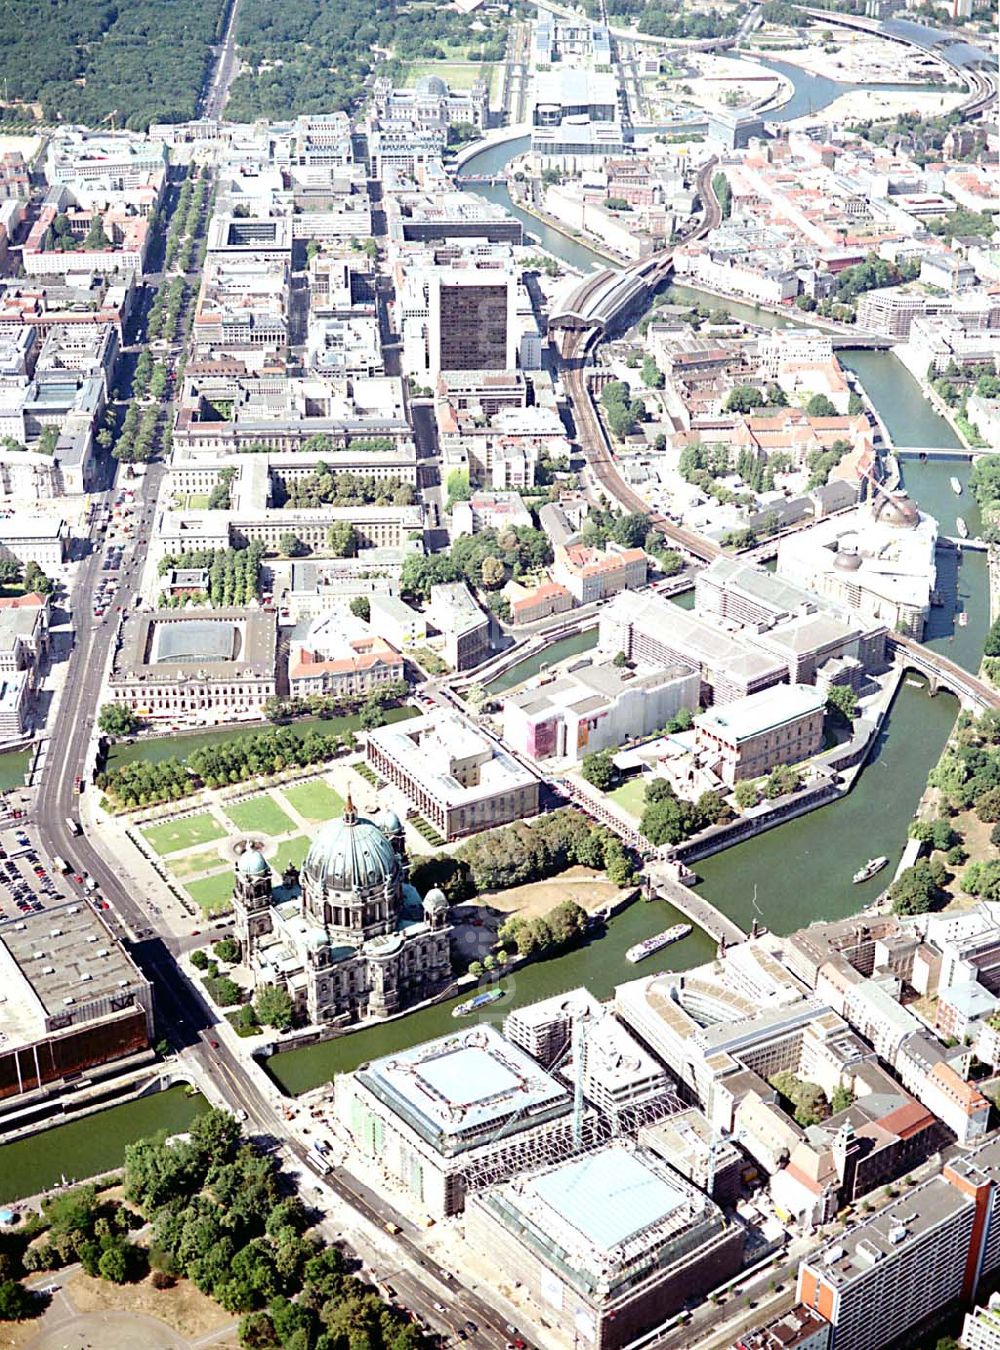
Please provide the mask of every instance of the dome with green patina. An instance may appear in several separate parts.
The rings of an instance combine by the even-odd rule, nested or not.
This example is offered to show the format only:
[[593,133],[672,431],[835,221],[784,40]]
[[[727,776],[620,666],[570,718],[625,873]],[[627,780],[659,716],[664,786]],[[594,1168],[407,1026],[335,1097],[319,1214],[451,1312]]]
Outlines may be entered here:
[[358,816],[349,799],[342,817],[328,822],[321,827],[308,850],[302,869],[303,880],[324,892],[362,892],[395,883],[400,874],[400,861],[383,831],[371,820]]
[[243,876],[256,877],[262,877],[268,875],[270,871],[269,865],[259,849],[249,846],[238,859],[238,869]]

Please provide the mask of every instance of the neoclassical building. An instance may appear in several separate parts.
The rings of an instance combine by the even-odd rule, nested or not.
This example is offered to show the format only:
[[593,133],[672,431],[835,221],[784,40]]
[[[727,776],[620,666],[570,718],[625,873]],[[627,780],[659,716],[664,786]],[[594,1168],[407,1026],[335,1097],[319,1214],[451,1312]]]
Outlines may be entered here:
[[435,887],[422,900],[410,882],[402,825],[391,811],[374,820],[359,817],[349,796],[342,817],[324,823],[310,846],[299,877],[299,896],[276,904],[272,892],[272,872],[261,851],[250,845],[237,862],[233,898],[237,934],[256,986],[272,984],[286,988],[301,1015],[313,1024],[386,1016],[422,1000],[448,984],[452,976],[448,906],[445,895]]

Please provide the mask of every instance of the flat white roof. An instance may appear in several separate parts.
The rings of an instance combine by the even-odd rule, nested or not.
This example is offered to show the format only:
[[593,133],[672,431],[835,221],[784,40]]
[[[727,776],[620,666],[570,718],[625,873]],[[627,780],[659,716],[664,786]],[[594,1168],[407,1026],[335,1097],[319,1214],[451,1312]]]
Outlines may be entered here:
[[741,742],[819,711],[825,708],[826,699],[815,687],[798,684],[778,684],[761,691],[708,710],[696,717],[695,724],[727,741]]
[[498,1125],[517,1114],[519,1127],[532,1124],[535,1113],[553,1108],[569,1109],[569,1092],[531,1058],[504,1038],[492,1026],[484,1024],[382,1058],[356,1071],[357,1078],[425,1137],[433,1141],[469,1135]]

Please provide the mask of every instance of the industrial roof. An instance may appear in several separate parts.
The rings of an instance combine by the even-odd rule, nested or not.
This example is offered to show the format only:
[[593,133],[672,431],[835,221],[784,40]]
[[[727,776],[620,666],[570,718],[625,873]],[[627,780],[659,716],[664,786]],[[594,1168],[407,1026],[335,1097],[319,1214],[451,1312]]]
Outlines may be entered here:
[[480,1144],[482,1131],[492,1131],[516,1116],[518,1127],[534,1124],[539,1114],[560,1114],[569,1107],[569,1092],[520,1049],[508,1042],[491,1026],[484,1024],[385,1057],[357,1070],[357,1078],[426,1139],[446,1151]]
[[0,1040],[6,1048],[32,1041],[45,1033],[49,1019],[72,1013],[74,1022],[109,1013],[117,1001],[127,1007],[135,996],[142,998],[148,985],[123,948],[91,906],[74,902],[52,907],[4,925],[0,934],[0,984],[4,995],[0,1002]]
[[152,664],[202,662],[221,662],[235,659],[240,646],[240,629],[238,624],[192,619],[156,626],[154,630],[153,647],[150,660]]
[[591,1154],[527,1181],[525,1189],[533,1192],[561,1218],[596,1247],[607,1252],[628,1238],[667,1217],[684,1203],[684,1191],[668,1181],[663,1170],[654,1170],[635,1153],[622,1148],[612,1148]]

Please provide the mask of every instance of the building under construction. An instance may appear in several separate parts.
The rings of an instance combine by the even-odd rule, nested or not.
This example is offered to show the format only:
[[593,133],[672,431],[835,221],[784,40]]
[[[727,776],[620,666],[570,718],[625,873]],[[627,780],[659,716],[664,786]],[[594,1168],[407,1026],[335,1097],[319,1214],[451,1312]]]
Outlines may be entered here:
[[[516,1045],[487,1022],[374,1061],[335,1081],[337,1115],[361,1151],[389,1173],[423,1211],[437,1218],[462,1211],[467,1195],[587,1151],[683,1107],[662,1070],[611,1014],[582,990],[574,992],[570,1009],[557,1016],[548,1009],[537,1023],[549,1029],[538,1040],[543,1064],[531,1057],[520,1035]],[[530,1026],[532,1008],[516,1015]]]
[[742,1268],[744,1235],[711,1200],[651,1152],[621,1138],[587,1154],[512,1180],[470,1197],[466,1213],[466,1240],[487,1257],[512,1285],[518,1282],[543,1316],[576,1344],[600,1350],[616,1350],[663,1323],[692,1299],[698,1299]]

